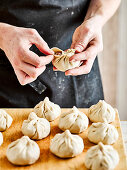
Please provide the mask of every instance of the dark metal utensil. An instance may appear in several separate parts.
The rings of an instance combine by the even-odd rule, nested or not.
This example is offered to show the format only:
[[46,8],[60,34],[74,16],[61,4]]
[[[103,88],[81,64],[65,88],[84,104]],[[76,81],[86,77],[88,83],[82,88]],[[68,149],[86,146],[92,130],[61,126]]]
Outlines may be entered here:
[[28,84],[39,94],[41,94],[48,88],[43,84],[42,84],[37,78],[36,80]]

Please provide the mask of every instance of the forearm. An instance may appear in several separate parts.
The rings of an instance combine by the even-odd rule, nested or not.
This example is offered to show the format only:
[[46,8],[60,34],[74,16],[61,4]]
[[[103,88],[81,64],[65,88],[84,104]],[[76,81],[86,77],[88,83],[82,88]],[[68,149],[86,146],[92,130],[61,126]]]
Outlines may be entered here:
[[122,0],[91,0],[89,8],[87,13],[85,19],[86,20],[90,18],[97,18],[98,21],[99,19],[99,24],[101,24],[103,26],[113,15],[119,6],[119,5],[121,1]]

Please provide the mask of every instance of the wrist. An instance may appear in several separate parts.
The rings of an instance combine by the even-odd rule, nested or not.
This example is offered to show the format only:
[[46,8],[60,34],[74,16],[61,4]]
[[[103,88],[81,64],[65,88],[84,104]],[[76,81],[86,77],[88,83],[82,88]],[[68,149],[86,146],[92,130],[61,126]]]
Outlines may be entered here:
[[5,23],[0,23],[0,47],[3,51],[4,48],[5,40],[8,35],[9,31],[10,33],[10,28],[14,27],[10,25]]
[[88,17],[88,15],[85,17],[84,22],[89,21],[96,27],[102,29],[104,25],[104,23],[103,16],[101,15],[91,15],[93,14],[89,15]]

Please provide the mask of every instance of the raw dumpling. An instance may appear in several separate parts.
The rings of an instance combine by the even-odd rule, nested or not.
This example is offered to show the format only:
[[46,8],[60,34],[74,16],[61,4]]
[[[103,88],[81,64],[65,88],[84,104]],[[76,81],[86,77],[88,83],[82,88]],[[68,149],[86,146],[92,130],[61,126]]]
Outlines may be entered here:
[[35,163],[39,158],[40,154],[40,150],[38,145],[35,141],[31,140],[28,136],[24,136],[19,139],[18,139],[10,144],[7,149],[7,158],[12,164],[19,165],[29,165]]
[[118,138],[118,133],[115,127],[114,126],[109,124],[105,122],[103,123],[100,122],[96,123],[91,123],[93,124],[89,127],[88,132],[88,139],[92,142],[98,144],[96,143],[102,142],[104,144],[111,144],[115,143]]
[[37,115],[37,116],[41,118],[45,118],[49,121],[53,121],[55,119],[60,115],[61,111],[60,107],[59,106],[59,105],[52,103],[54,102],[49,101],[49,99],[47,96],[46,98],[34,107],[34,111]]
[[55,47],[51,49],[55,52],[53,61],[52,61],[54,66],[60,71],[64,72],[68,70],[73,68],[78,67],[82,64],[80,63],[82,62],[78,61],[73,62],[75,61],[69,61],[69,58],[75,54],[75,49],[69,49],[66,51],[64,51],[56,47]]
[[86,128],[87,130],[88,124],[88,119],[86,115],[78,110],[75,106],[69,111],[69,112],[61,114],[59,121],[59,128],[64,131],[67,129],[72,133],[80,133],[84,131]]
[[3,141],[3,136],[1,132],[0,133],[0,147],[2,145]]
[[119,156],[116,150],[110,145],[104,145],[100,142],[99,144],[90,148],[87,152],[85,156],[85,164],[86,168],[93,170],[113,170],[115,168],[119,161]]
[[0,131],[4,131],[11,126],[13,118],[12,120],[12,118],[5,110],[1,109],[0,110]]
[[37,115],[33,112],[32,111],[29,115],[28,120],[24,120],[22,126],[22,133],[26,136],[28,136],[32,139],[38,139],[36,140],[44,138],[48,136],[50,132],[50,124],[47,119],[37,117]]
[[93,105],[89,108],[89,112],[88,116],[91,121],[96,123],[97,122],[105,122],[110,123],[114,121],[115,119],[115,112],[114,108],[113,108],[103,100],[100,100],[97,104]]
[[50,147],[50,151],[57,156],[61,158],[66,158],[73,157],[78,155],[83,152],[84,146],[83,140],[80,136],[76,135],[72,135],[69,130],[67,130],[61,134],[60,133],[55,135],[53,139],[51,140]]

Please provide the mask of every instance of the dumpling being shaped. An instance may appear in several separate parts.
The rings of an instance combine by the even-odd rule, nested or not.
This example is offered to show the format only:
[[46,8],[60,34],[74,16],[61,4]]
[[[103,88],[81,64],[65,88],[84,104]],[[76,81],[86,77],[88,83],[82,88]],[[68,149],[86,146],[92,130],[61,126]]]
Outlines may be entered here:
[[113,170],[117,165],[119,161],[119,156],[116,150],[110,145],[104,145],[100,142],[98,145],[94,146],[91,147],[87,152],[85,156],[85,164],[86,168],[93,170]]
[[0,147],[2,145],[3,141],[3,136],[1,132],[0,133]]
[[11,126],[13,120],[11,116],[3,109],[0,109],[0,131],[4,131]]
[[39,158],[40,154],[40,150],[38,145],[35,141],[31,140],[28,136],[24,136],[20,138],[13,142],[8,146],[6,155],[8,160],[13,164],[16,165],[29,165],[35,163]]
[[91,121],[92,122],[96,122],[94,123],[99,122],[105,122],[110,123],[114,121],[115,119],[115,111],[113,107],[110,106],[112,105],[107,104],[104,100],[100,100],[97,104],[93,105],[89,108],[89,111],[88,116]]
[[115,127],[112,125],[105,122],[103,123],[100,122],[96,123],[92,123],[92,124],[88,129],[88,139],[92,142],[98,144],[96,143],[102,142],[104,144],[111,144],[115,143],[118,138],[118,133]]
[[83,140],[80,136],[71,134],[69,130],[67,130],[61,134],[60,133],[56,134],[52,140],[51,139],[50,147],[50,151],[57,156],[61,158],[67,158],[74,157],[78,155],[83,152],[84,146]]
[[24,120],[22,126],[22,132],[25,136],[29,136],[31,139],[35,139],[38,140],[44,138],[48,136],[50,132],[50,124],[47,119],[37,117],[37,115],[33,112],[31,112],[28,117],[28,120]]
[[80,133],[84,131],[86,129],[87,129],[89,121],[88,120],[87,116],[84,113],[80,112],[75,106],[68,112],[63,113],[60,115],[59,124],[60,125],[58,125],[60,129],[64,131],[68,129],[71,133]]
[[61,107],[60,109],[59,105],[52,103],[54,102],[49,101],[49,99],[47,96],[44,100],[39,103],[34,107],[34,111],[37,115],[38,117],[47,119],[48,121],[52,121],[56,119],[60,114],[61,112]]
[[54,57],[53,62],[52,60],[54,66],[60,71],[64,72],[70,69],[72,69],[76,67],[78,67],[82,64],[81,63],[80,61],[69,61],[69,58],[75,54],[75,49],[69,49],[65,51],[62,50],[56,47],[53,47],[52,50],[53,50],[55,54],[54,53]]

